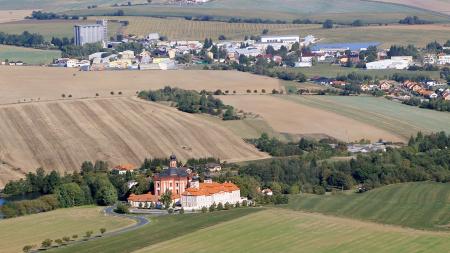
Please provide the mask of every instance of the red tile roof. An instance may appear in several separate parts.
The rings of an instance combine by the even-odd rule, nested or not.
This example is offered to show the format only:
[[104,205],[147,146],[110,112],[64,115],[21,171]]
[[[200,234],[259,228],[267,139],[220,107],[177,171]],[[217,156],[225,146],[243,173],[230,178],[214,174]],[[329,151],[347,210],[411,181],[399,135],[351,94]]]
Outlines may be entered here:
[[135,195],[137,194],[132,194],[128,197],[128,201],[141,202],[154,202],[158,201],[159,197],[150,193],[146,193],[148,194]]
[[181,195],[188,196],[201,196],[203,195],[210,196],[217,193],[222,192],[230,192],[235,191],[240,189],[234,184],[230,182],[227,182],[222,184],[214,182],[212,183],[200,183],[199,189],[195,188],[189,188]]
[[127,170],[125,171],[133,170],[137,167],[136,166],[132,164],[124,164],[122,165],[118,165],[114,167],[114,169],[119,170]]

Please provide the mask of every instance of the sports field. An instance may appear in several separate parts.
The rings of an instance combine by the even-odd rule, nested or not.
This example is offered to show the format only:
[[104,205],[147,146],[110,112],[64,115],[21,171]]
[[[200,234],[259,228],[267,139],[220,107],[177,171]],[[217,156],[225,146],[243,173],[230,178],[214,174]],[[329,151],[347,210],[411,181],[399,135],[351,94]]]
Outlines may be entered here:
[[42,64],[47,64],[52,63],[53,59],[61,57],[61,52],[54,50],[42,50],[29,48],[19,47],[12,46],[0,45],[0,60],[3,61],[7,59],[10,61],[22,61],[27,64],[31,64],[35,65]]
[[135,253],[182,252],[186,253],[201,252],[246,252],[250,253],[265,252],[358,252],[394,252],[398,253],[405,252],[426,252],[441,253],[448,252],[450,245],[450,233],[428,232],[357,221],[343,218],[278,209],[269,209],[238,219],[233,220],[194,232],[184,236],[153,245],[141,250],[135,251]]
[[[204,120],[196,115],[181,112],[174,108],[158,104],[130,98],[111,98],[105,99],[73,100],[53,102],[46,102],[0,107],[0,115],[4,120],[0,122],[0,145],[1,149],[0,160],[16,168],[23,174],[41,167],[47,170],[57,170],[61,172],[77,170],[84,161],[107,160],[113,165],[129,163],[139,166],[145,158],[163,158],[175,153],[182,162],[190,158],[214,157],[229,161],[255,160],[268,157],[227,129],[219,124]],[[1,172],[0,187],[17,176],[16,169]]]
[[288,207],[295,210],[314,212],[319,212],[325,214],[334,215],[361,220],[367,220],[382,223],[391,224],[419,229],[439,230],[450,231],[450,184],[427,182],[421,183],[406,183],[381,187],[362,194],[342,194],[322,196],[316,195],[306,194],[291,196]]
[[302,104],[297,102],[297,97],[264,95],[242,95],[240,96],[226,96],[220,97],[224,102],[244,111],[253,113],[258,115],[264,120],[276,131],[281,133],[294,134],[301,136],[310,137],[323,138],[329,136],[346,141],[356,141],[364,138],[374,141],[380,140],[380,138],[393,141],[403,141],[406,139],[400,135],[380,128],[370,122],[366,122],[362,121],[358,118],[351,118],[345,115],[325,110],[318,106],[313,106]]
[[95,235],[99,234],[100,228],[106,228],[108,232],[134,224],[134,220],[109,216],[104,215],[101,207],[88,206],[84,207],[78,207],[63,209],[59,209],[50,212],[30,215],[11,219],[0,220],[0,252],[22,252],[22,248],[26,245],[35,245],[39,247],[44,239],[52,239],[50,240],[60,239],[65,236],[78,235],[78,239],[82,238],[86,231],[93,230]]

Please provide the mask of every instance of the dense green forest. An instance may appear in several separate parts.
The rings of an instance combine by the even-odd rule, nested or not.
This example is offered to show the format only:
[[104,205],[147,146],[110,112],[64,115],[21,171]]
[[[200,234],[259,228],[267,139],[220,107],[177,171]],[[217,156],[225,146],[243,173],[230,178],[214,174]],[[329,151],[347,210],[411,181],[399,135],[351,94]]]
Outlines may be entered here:
[[[218,116],[224,120],[237,120],[239,117],[232,106],[226,105],[219,99],[213,97],[213,93],[209,93],[205,91],[200,92],[189,90],[185,90],[177,88],[173,88],[166,86],[165,88],[157,90],[141,91],[137,97],[151,101],[167,101],[174,102],[176,107],[181,111],[189,113],[204,113],[216,116]],[[214,95],[221,95],[226,94],[221,91],[217,90]]]

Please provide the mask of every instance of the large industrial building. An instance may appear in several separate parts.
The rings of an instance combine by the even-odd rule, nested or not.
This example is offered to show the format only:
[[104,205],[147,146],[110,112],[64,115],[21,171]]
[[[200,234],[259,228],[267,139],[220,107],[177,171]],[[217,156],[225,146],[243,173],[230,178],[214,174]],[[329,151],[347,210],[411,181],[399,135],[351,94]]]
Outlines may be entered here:
[[75,45],[80,46],[82,46],[87,43],[98,43],[98,42],[102,43],[104,47],[106,47],[107,41],[107,21],[105,20],[101,20],[96,23],[97,24],[75,25],[74,28],[74,39]]

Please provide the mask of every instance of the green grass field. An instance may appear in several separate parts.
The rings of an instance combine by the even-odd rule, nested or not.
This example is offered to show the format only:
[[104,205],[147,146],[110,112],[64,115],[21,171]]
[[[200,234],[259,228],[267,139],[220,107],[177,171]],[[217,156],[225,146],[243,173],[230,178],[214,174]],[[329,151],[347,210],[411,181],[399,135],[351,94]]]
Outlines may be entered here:
[[179,237],[193,232],[202,229],[224,222],[247,216],[248,215],[257,212],[262,209],[250,208],[242,208],[229,211],[216,212],[205,214],[192,214],[165,216],[152,218],[150,224],[139,229],[116,236],[109,237],[81,244],[53,250],[49,252],[64,252],[103,253],[114,253],[131,252],[164,241]]
[[448,252],[450,245],[450,233],[426,232],[387,226],[368,222],[362,222],[346,219],[279,209],[270,209],[214,226],[177,238],[150,246],[134,253],[184,252],[182,253],[223,252],[244,252],[248,253],[271,252],[295,253],[304,252],[394,252],[398,253],[425,252],[441,253]]
[[445,112],[441,112],[405,105],[382,98],[363,96],[352,97],[346,96],[279,96],[280,98],[332,112],[372,125],[379,128],[387,130],[406,139],[420,131],[427,133],[442,131],[450,132],[450,114]]
[[62,52],[54,50],[43,50],[27,48],[17,47],[12,46],[0,45],[0,60],[8,59],[10,61],[22,61],[28,64],[38,65],[39,64],[47,64],[51,63],[53,59],[60,57]]
[[104,215],[101,207],[85,206],[87,207],[80,207],[64,209],[59,209],[54,211],[4,220],[0,220],[0,252],[22,252],[22,248],[26,245],[33,245],[40,246],[42,241],[48,238],[54,240],[66,236],[70,237],[76,233],[80,238],[84,235],[86,231],[93,230],[95,235],[99,234],[99,228],[106,228],[109,232],[135,223],[130,219],[113,217]]
[[424,183],[409,183],[385,186],[362,194],[358,194],[354,193],[349,195],[343,194],[322,196],[314,195],[302,195],[292,196],[288,205],[290,209],[341,216],[356,219],[373,221],[381,223],[391,224],[420,229],[443,230],[450,231],[450,184],[426,182]]

